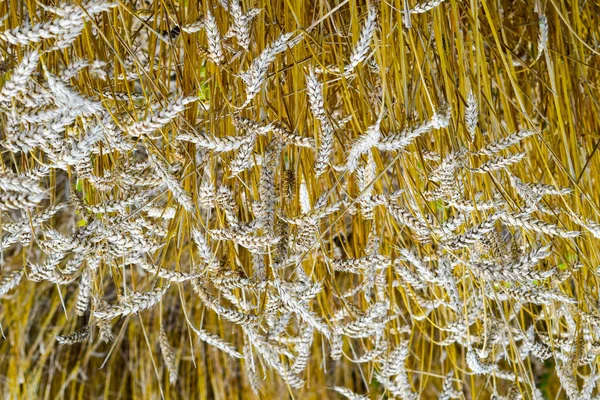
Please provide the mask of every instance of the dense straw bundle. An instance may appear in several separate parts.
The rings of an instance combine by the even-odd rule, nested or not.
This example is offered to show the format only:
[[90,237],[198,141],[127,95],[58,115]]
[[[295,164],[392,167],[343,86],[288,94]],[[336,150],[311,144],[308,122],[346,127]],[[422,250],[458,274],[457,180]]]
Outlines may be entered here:
[[591,2],[484,0],[380,1],[104,1],[66,2],[9,0],[0,4],[0,324],[0,394],[6,398],[309,398],[582,399],[599,398],[600,303],[597,279],[600,193],[597,189],[600,64],[598,6]]

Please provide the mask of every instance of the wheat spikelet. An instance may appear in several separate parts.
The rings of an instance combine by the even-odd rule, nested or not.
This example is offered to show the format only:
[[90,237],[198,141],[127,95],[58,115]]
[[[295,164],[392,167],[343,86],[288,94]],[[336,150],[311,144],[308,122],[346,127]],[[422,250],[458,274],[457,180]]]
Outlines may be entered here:
[[359,158],[373,147],[377,145],[381,136],[380,126],[383,115],[382,113],[375,124],[367,128],[366,132],[354,141],[350,150],[347,155],[346,170],[353,172],[358,165]]
[[169,220],[174,218],[176,213],[176,209],[173,207],[164,208],[154,207],[149,207],[145,208],[146,215],[150,218],[158,218],[166,220]]
[[177,117],[181,112],[185,110],[187,105],[197,100],[194,96],[188,97],[180,97],[170,101],[166,107],[157,112],[152,114],[144,120],[135,123],[125,128],[125,131],[134,136],[139,136],[148,135],[159,129],[167,124]]
[[370,362],[380,358],[383,354],[387,352],[388,348],[388,345],[386,341],[380,341],[374,349],[366,352],[363,355],[356,359],[353,359],[352,362],[358,364]]
[[230,309],[219,304],[210,294],[207,289],[203,286],[201,281],[197,280],[192,280],[192,287],[194,291],[207,307],[214,311],[218,315],[236,324],[243,326],[248,326],[255,325],[258,319],[256,316]]
[[369,398],[368,397],[361,395],[360,395],[345,387],[336,386],[332,388],[335,391],[346,398],[346,399],[353,400],[366,400]]
[[216,268],[215,263],[215,257],[204,235],[196,228],[192,228],[192,238],[197,247],[198,253],[199,255],[207,265],[212,266],[213,269]]
[[80,287],[76,305],[76,315],[81,316],[85,314],[88,308],[91,296],[92,290],[92,276],[90,270],[86,268],[82,274],[80,280]]
[[240,173],[248,168],[252,166],[252,153],[255,143],[254,139],[245,143],[239,147],[237,156],[230,164],[230,168],[232,175],[236,175]]
[[553,355],[552,350],[549,346],[542,344],[544,343],[535,342],[530,345],[530,352],[538,358],[543,361],[548,359]]
[[0,176],[0,189],[7,191],[13,191],[21,193],[32,194],[38,194],[44,192],[44,189],[40,187],[36,179],[32,179],[31,177],[22,175],[4,174],[6,175]]
[[97,324],[99,328],[100,334],[100,339],[105,342],[110,342],[114,340],[114,336],[111,328],[110,321],[102,319],[98,319]]
[[427,12],[433,9],[443,3],[446,0],[431,0],[426,2],[415,5],[410,11],[411,14],[419,14]]
[[554,273],[553,271],[542,272],[538,271],[532,271],[531,268],[539,263],[539,261],[550,255],[549,246],[542,246],[531,251],[512,263],[499,266],[493,262],[485,261],[475,264],[471,263],[470,267],[482,274],[486,279],[493,280],[516,281],[525,281],[542,280]]
[[261,202],[258,212],[256,216],[262,225],[266,228],[268,232],[272,232],[274,223],[275,207],[276,200],[275,191],[275,169],[279,164],[280,154],[283,148],[282,142],[276,141],[272,141],[268,147],[265,155],[263,164],[260,175],[259,184],[259,194]]
[[315,250],[319,247],[319,243],[316,241],[319,231],[318,223],[314,222],[309,222],[300,226],[297,232],[296,238],[295,249],[296,252],[310,252],[312,248]]
[[406,340],[402,340],[399,345],[390,352],[386,356],[384,360],[381,372],[381,376],[389,377],[401,374],[405,371],[405,363],[408,358],[409,352],[410,351],[409,344]]
[[11,273],[4,277],[0,283],[0,298],[6,295],[9,291],[18,286],[23,275],[23,271],[22,269]]
[[251,341],[263,359],[270,367],[274,368],[277,372],[291,387],[296,388],[302,387],[304,385],[304,381],[296,375],[285,365],[279,360],[278,354],[274,352],[274,347],[265,341],[263,337],[262,337],[253,330],[249,328],[245,327],[244,332],[247,336],[246,340]]
[[547,48],[549,31],[548,20],[546,16],[542,14],[539,18],[539,32],[538,41],[537,54],[535,61],[539,60]]
[[246,99],[244,106],[250,103],[250,102],[259,92],[262,85],[266,79],[266,74],[270,65],[273,63],[277,54],[281,53],[287,49],[292,47],[299,43],[301,36],[297,36],[293,40],[294,32],[283,34],[268,46],[252,63],[251,67],[246,71],[239,75],[246,85]]
[[575,399],[579,398],[578,393],[579,391],[576,383],[571,374],[567,371],[564,366],[561,368],[557,368],[557,373],[561,386],[565,391],[569,399]]
[[300,209],[301,213],[305,215],[311,211],[312,209],[309,192],[308,193],[308,188],[304,179],[302,179],[299,190],[299,201]]
[[573,190],[569,188],[565,188],[557,187],[540,183],[526,183],[525,186],[530,190],[540,196],[550,195],[563,196],[571,194]]
[[236,150],[245,145],[247,145],[255,140],[255,135],[238,136],[212,137],[202,132],[193,135],[189,134],[182,134],[177,137],[178,140],[192,142],[199,146],[218,153]]
[[472,172],[477,173],[486,173],[507,168],[507,167],[520,161],[525,157],[526,153],[521,151],[520,153],[512,154],[505,157],[498,157],[483,163],[480,167],[471,169]]
[[511,286],[503,288],[503,289],[508,295],[521,301],[525,301],[537,304],[552,304],[553,300],[563,304],[576,304],[577,302],[575,299],[565,295],[554,289],[539,289],[534,287],[518,286]]
[[150,154],[149,159],[156,172],[169,189],[177,201],[188,211],[193,211],[194,206],[190,194],[185,191],[179,181],[173,177],[169,171],[168,165],[157,156]]
[[377,9],[373,6],[369,6],[367,17],[362,27],[360,36],[349,58],[350,63],[344,66],[344,74],[349,74],[366,58],[370,43],[377,26]]
[[57,342],[64,345],[69,345],[86,341],[90,335],[89,329],[86,327],[65,336],[58,335],[56,338]]
[[178,372],[178,368],[174,351],[169,342],[166,332],[161,328],[160,333],[160,344],[161,352],[165,361],[165,363],[169,372],[169,382],[173,385],[177,380]]
[[306,369],[311,353],[311,349],[313,341],[313,328],[308,325],[302,329],[300,338],[298,343],[296,344],[297,354],[291,369],[292,373],[298,374],[302,373]]
[[[90,0],[82,4],[82,5],[88,13],[92,15],[107,11],[117,6],[117,3],[109,2],[98,0]],[[39,5],[46,11],[56,15],[63,18],[67,17],[80,8],[80,6],[63,3],[58,6],[52,6],[41,4]]]
[[270,132],[272,127],[271,124],[263,124],[248,118],[245,118],[238,115],[233,115],[233,123],[236,128],[244,130],[251,134],[258,135],[265,135]]
[[499,152],[512,146],[518,143],[524,139],[531,136],[535,134],[535,132],[530,130],[521,130],[506,137],[493,142],[487,145],[482,148],[477,152],[475,154],[479,155],[483,154],[484,155],[492,156]]
[[419,136],[432,130],[433,126],[430,120],[423,123],[413,128],[407,129],[400,133],[388,135],[382,138],[377,145],[377,149],[384,151],[396,151],[401,150],[410,144]]
[[419,396],[411,390],[410,385],[407,380],[406,373],[399,375],[393,380],[376,372],[374,376],[376,380],[382,384],[384,388],[390,392],[393,396],[408,400],[416,400]]
[[[309,211],[301,216],[296,218],[282,218],[287,222],[291,224],[302,226],[309,225],[313,225],[321,219],[326,217],[338,211],[342,207],[347,203],[344,201],[338,201],[334,203],[329,205],[322,205],[316,204],[316,207],[309,209]],[[303,205],[301,202],[301,207],[307,207],[305,201]],[[385,197],[385,204],[389,200]],[[306,199],[306,196],[302,197]]]
[[454,372],[449,372],[445,377],[442,385],[442,389],[440,394],[437,400],[446,400],[457,399],[461,398],[461,392],[453,388],[454,384],[453,379]]
[[470,347],[467,352],[466,361],[469,367],[474,373],[479,374],[489,374],[497,370],[498,368],[497,364],[481,362],[481,360],[474,350]]
[[470,229],[463,234],[459,235],[454,239],[446,245],[451,249],[459,249],[464,247],[468,247],[479,241],[487,234],[495,229],[495,225],[497,220],[505,213],[503,212],[496,212],[485,220],[485,221]]
[[212,60],[217,64],[222,64],[224,55],[221,44],[221,37],[217,23],[214,17],[209,8],[207,8],[205,16],[204,26],[206,33],[208,44],[208,51]]
[[282,189],[284,196],[287,201],[293,201],[295,194],[296,181],[296,177],[295,173],[293,169],[285,169],[282,180]]
[[[0,32],[0,39],[14,45],[20,44],[25,45],[33,43],[38,43],[44,40],[51,39],[58,39],[59,42],[63,36],[70,33],[75,30],[78,34],[83,27],[83,12],[80,10],[74,10],[67,18],[60,18],[50,21],[33,25],[26,24],[25,26],[6,31]],[[71,42],[67,41],[66,46]]]
[[202,275],[198,274],[192,274],[175,271],[168,270],[155,265],[153,265],[140,258],[127,260],[127,263],[135,264],[144,270],[153,274],[160,278],[165,279],[171,282],[183,282],[198,278]]
[[477,99],[471,90],[467,98],[467,103],[465,111],[465,121],[468,133],[469,133],[471,141],[474,141],[475,137],[475,133],[478,121],[479,113],[478,104]]
[[[4,83],[4,85],[0,91],[0,102],[7,102],[21,93],[28,89],[26,84],[29,80],[31,76],[36,70],[40,55],[36,50],[23,56],[21,62],[14,70],[10,79]],[[2,34],[0,33],[0,38]]]
[[130,315],[151,307],[160,301],[168,289],[168,285],[161,288],[157,288],[148,292],[133,292],[127,296],[123,297],[116,306],[109,306],[106,310],[98,309],[94,312],[94,316],[100,319],[104,319],[109,320],[121,315],[124,316]]
[[17,193],[5,192],[0,194],[0,210],[6,211],[11,210],[18,210],[36,206],[46,197],[44,193]]
[[191,34],[198,32],[204,28],[205,20],[206,19],[198,18],[196,21],[183,25],[180,27],[181,31]]
[[315,163],[315,169],[317,176],[322,175],[325,171],[326,167],[329,162],[330,157],[333,151],[334,130],[329,121],[325,123],[321,122],[321,127],[322,133],[319,138],[320,142],[319,148],[317,156]]
[[258,395],[260,391],[260,383],[258,375],[257,367],[252,352],[252,348],[251,344],[246,341],[243,348],[243,354],[245,362],[245,370],[248,377],[250,381],[251,388],[253,393]]
[[269,126],[271,126],[271,130],[282,142],[301,147],[311,148],[315,147],[314,139],[309,137],[304,137],[296,134],[283,127],[283,126],[277,123],[274,123]]
[[198,329],[192,326],[190,326],[192,330],[196,333],[201,340],[205,342],[209,345],[214,347],[235,358],[243,358],[243,355],[238,352],[234,347],[229,344],[225,342],[219,337],[213,334],[202,329]]
[[309,310],[299,301],[295,298],[289,289],[285,287],[285,285],[280,282],[275,284],[283,304],[314,328],[326,337],[329,338],[331,334],[329,328],[322,319],[318,317],[315,313]]
[[[222,292],[223,296],[227,297],[227,290],[232,290],[238,288],[251,290],[259,288],[251,280],[245,277],[241,271],[229,271],[219,270],[212,279],[211,283],[221,290],[226,289]],[[237,304],[237,301],[233,301],[232,299],[228,299],[235,304]]]
[[85,116],[89,116],[99,114],[103,111],[102,105],[98,102],[86,98],[70,87],[62,80],[56,77],[44,67],[44,73],[50,90],[53,103],[69,115],[73,117],[82,115]]
[[256,236],[251,236],[246,233],[223,229],[214,229],[209,231],[209,233],[215,240],[230,240],[252,251],[263,251],[265,247],[275,245],[282,239],[279,237],[270,235]]
[[223,7],[228,10],[233,21],[232,20],[233,25],[231,29],[231,34],[237,38],[239,44],[243,49],[248,50],[251,42],[250,31],[250,23],[253,17],[253,12],[248,12],[247,14],[243,14],[239,0],[221,0],[220,2]]
[[556,225],[537,220],[532,220],[529,216],[512,213],[507,213],[500,217],[504,223],[510,226],[519,227],[523,228],[523,229],[545,234],[567,238],[573,238],[579,236],[580,232],[576,231],[567,231],[560,228]]
[[399,222],[405,225],[415,231],[419,236],[423,237],[428,235],[430,231],[426,224],[416,218],[409,212],[405,209],[389,201],[388,200],[387,207],[387,211]]
[[379,269],[383,269],[390,265],[390,261],[389,258],[378,254],[372,254],[364,257],[352,259],[336,260],[332,260],[331,264],[334,270],[343,272],[347,272],[357,274],[363,273],[370,268]]
[[306,76],[306,85],[308,100],[311,112],[314,118],[318,120],[322,123],[327,120],[327,117],[325,107],[325,103],[323,95],[323,84],[319,80],[315,72],[314,68],[310,67]]
[[587,230],[596,238],[600,238],[600,224],[599,224],[592,220],[588,219],[583,219],[579,216],[573,213],[570,213],[570,216],[573,221],[574,222]]
[[364,315],[352,322],[341,326],[339,332],[344,335],[353,338],[363,338],[368,337],[379,331],[379,320],[386,315],[389,308],[389,303],[385,301],[383,302],[379,302],[370,307]]

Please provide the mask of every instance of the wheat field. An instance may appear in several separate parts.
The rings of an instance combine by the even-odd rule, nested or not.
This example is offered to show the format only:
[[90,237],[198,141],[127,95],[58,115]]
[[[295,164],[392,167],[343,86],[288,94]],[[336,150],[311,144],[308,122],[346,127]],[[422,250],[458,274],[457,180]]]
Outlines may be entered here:
[[381,0],[275,0],[117,0],[5,0],[0,2],[0,394],[7,399],[598,399],[600,340],[600,241],[600,154],[600,3],[588,0]]

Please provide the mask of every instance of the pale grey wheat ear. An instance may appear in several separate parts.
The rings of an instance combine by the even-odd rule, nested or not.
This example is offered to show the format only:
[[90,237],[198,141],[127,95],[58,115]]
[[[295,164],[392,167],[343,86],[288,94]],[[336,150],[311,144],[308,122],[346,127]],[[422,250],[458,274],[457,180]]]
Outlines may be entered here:
[[205,26],[205,20],[201,19],[199,19],[195,21],[181,26],[181,30],[184,32],[191,34],[201,31]]
[[178,369],[176,357],[174,349],[170,346],[166,332],[161,328],[159,341],[162,354],[169,373],[169,381],[172,385],[176,383],[178,374]]
[[524,139],[531,136],[535,134],[535,132],[531,130],[521,130],[502,139],[497,140],[485,146],[476,153],[474,154],[483,154],[491,156],[518,143]]
[[491,363],[483,362],[472,348],[469,348],[467,352],[466,360],[469,367],[475,374],[489,374],[497,369],[499,367],[495,364]]
[[176,200],[188,211],[192,211],[194,207],[190,194],[184,190],[181,184],[170,172],[167,164],[157,156],[150,154],[149,159],[154,169],[171,192]]
[[344,67],[344,74],[349,74],[366,58],[373,35],[377,26],[377,10],[374,5],[369,7],[367,17],[362,27],[360,36],[349,58],[350,63]]
[[4,277],[0,283],[0,297],[4,296],[11,290],[17,286],[20,282],[23,276],[23,270],[19,270],[9,274]]
[[222,64],[224,57],[221,41],[221,37],[217,23],[215,18],[208,7],[205,16],[205,21],[204,26],[206,33],[208,44],[208,51],[210,55],[212,60],[217,64]]
[[360,395],[345,387],[336,386],[332,389],[349,400],[364,400],[368,399],[368,397],[363,395]]
[[455,384],[453,377],[454,372],[449,372],[444,379],[441,392],[438,399],[443,400],[459,399],[462,397],[462,393],[454,388]]
[[243,358],[243,355],[237,351],[234,347],[227,343],[217,336],[208,332],[203,329],[198,329],[192,326],[190,326],[193,330],[203,342],[220,350],[234,358]]
[[250,23],[252,20],[260,11],[259,9],[254,9],[245,14],[243,12],[239,0],[221,0],[220,2],[223,7],[228,10],[232,21],[232,26],[226,37],[233,36],[237,38],[238,43],[244,50],[248,50],[251,43],[250,28],[251,30]]
[[252,63],[249,69],[239,75],[246,85],[246,100],[242,108],[249,104],[252,100],[259,92],[266,79],[266,74],[270,65],[273,63],[277,55],[283,52],[287,49],[293,47],[301,41],[302,37],[301,35],[294,36],[293,32],[283,34],[263,50],[263,51]]
[[354,171],[358,165],[359,157],[369,151],[379,143],[381,136],[381,132],[380,128],[383,116],[382,112],[374,125],[369,126],[364,134],[360,136],[353,142],[348,154],[345,168],[350,172]]
[[319,176],[324,173],[328,162],[333,151],[333,136],[334,130],[328,117],[325,108],[325,102],[323,94],[323,85],[319,80],[313,68],[310,68],[306,77],[307,91],[310,108],[314,118],[319,121],[321,133],[319,137],[320,143],[315,164],[316,175]]
[[31,76],[37,68],[40,55],[37,50],[30,53],[25,54],[21,62],[14,70],[10,78],[4,85],[0,91],[0,102],[8,102],[19,94],[26,90],[26,83],[30,80]]
[[197,100],[197,98],[192,96],[187,97],[181,97],[170,101],[166,108],[152,114],[144,120],[134,123],[124,129],[132,135],[137,136],[148,135],[170,122],[180,113],[185,110],[187,105]]
[[467,98],[467,103],[465,111],[465,121],[468,133],[469,133],[472,143],[475,139],[475,133],[478,121],[479,111],[477,99],[471,90]]
[[525,157],[526,153],[522,152],[506,156],[497,157],[484,163],[478,167],[471,169],[472,172],[477,173],[487,173],[499,170],[504,169],[511,165],[521,161]]
[[425,2],[416,4],[410,11],[411,14],[419,14],[427,12],[437,7],[445,1],[446,0],[431,0]]
[[177,137],[177,140],[189,142],[193,143],[199,146],[215,152],[216,153],[226,152],[236,150],[245,145],[255,140],[255,135],[253,134],[238,136],[227,136],[219,138],[210,136],[209,134],[203,132],[199,132],[195,134],[182,134]]
[[546,15],[542,14],[539,18],[539,31],[537,51],[537,55],[534,61],[538,61],[547,49],[548,43],[549,28],[548,24],[548,20]]
[[248,375],[253,393],[258,395],[260,392],[260,382],[258,374],[257,368],[252,351],[252,345],[246,341],[243,350],[243,355],[244,357],[246,374]]
[[168,289],[168,285],[161,288],[157,288],[148,292],[134,292],[129,295],[122,298],[117,305],[109,307],[105,309],[98,309],[93,313],[97,318],[109,320],[119,316],[125,316],[130,315],[151,307],[160,301]]
[[76,307],[76,315],[80,316],[84,315],[88,309],[91,297],[92,289],[92,275],[90,270],[86,268],[82,274],[80,280],[80,287]]

